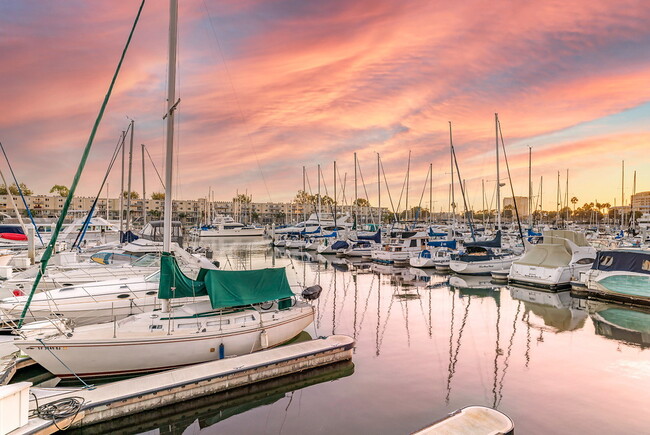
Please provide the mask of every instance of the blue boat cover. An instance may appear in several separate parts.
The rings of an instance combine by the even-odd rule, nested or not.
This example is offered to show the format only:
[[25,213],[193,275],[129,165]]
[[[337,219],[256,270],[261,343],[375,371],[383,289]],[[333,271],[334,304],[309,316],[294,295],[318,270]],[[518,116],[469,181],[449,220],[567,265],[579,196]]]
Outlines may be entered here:
[[484,241],[470,242],[465,244],[466,247],[477,247],[496,248],[500,248],[501,246],[501,230],[498,230],[494,239],[486,241]]
[[374,235],[370,236],[358,236],[357,239],[360,240],[364,240],[373,241],[376,243],[381,243],[381,230],[378,230]]
[[21,226],[20,225],[8,224],[4,224],[0,225],[0,233],[1,233],[25,234]]
[[138,239],[139,237],[129,230],[130,231],[122,232],[120,234],[120,243],[128,243],[133,242],[133,241]]
[[592,269],[607,271],[625,271],[646,274],[650,275],[650,252],[644,251],[622,250],[611,250],[609,251],[601,251],[597,253],[596,261],[592,264]]
[[331,245],[331,249],[335,250],[342,249],[346,249],[350,246],[349,245],[346,241],[340,240]]

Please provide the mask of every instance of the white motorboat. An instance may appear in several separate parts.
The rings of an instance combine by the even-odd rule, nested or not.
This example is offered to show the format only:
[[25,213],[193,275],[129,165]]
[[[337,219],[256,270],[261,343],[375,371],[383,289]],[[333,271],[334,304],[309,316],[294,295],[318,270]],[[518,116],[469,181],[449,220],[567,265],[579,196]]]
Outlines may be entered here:
[[217,216],[210,225],[206,225],[194,230],[194,234],[200,237],[240,237],[263,236],[265,231],[264,227],[257,227],[253,225],[245,225],[239,222],[235,222],[233,218],[229,216]]
[[494,271],[499,271],[508,270],[514,261],[520,257],[509,250],[501,249],[501,231],[497,231],[495,238],[487,241],[468,243],[465,244],[465,252],[453,255],[449,265],[450,269],[456,273],[470,275],[489,275]]
[[399,236],[390,238],[387,244],[381,248],[372,251],[371,256],[372,260],[377,262],[390,264],[395,263],[408,263],[410,258],[417,255],[426,245],[429,236],[424,232],[402,232]]
[[574,231],[562,230],[543,231],[543,243],[530,245],[523,256],[513,262],[508,275],[509,282],[521,285],[537,286],[554,290],[569,288],[572,280],[577,280],[582,272],[589,270],[596,257],[596,249],[589,244],[583,234]]
[[593,294],[604,296],[608,299],[626,301],[634,300],[644,304],[650,304],[650,250],[642,249],[618,249],[598,252],[591,269],[581,274],[580,280],[571,284]]

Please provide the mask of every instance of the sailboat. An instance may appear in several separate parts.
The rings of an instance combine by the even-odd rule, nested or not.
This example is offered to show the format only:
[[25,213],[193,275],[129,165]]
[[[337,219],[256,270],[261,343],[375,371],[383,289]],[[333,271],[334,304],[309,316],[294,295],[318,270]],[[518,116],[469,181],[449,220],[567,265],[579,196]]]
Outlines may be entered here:
[[[170,0],[170,20],[167,129],[163,246],[158,297],[163,301],[161,311],[142,313],[108,323],[72,328],[64,323],[58,324],[56,330],[40,329],[18,332],[22,336],[14,342],[16,346],[52,373],[62,378],[77,376],[90,377],[102,377],[155,371],[248,353],[282,344],[296,336],[314,320],[314,308],[309,303],[299,300],[290,289],[284,268],[241,271],[201,270],[196,281],[184,275],[170,252],[171,243],[173,142],[174,129],[176,54],[178,0]],[[207,296],[210,300],[193,302],[172,310],[172,300],[178,298],[197,298]]]
[[497,231],[494,240],[465,243],[465,252],[457,255],[453,255],[449,265],[452,271],[460,274],[477,275],[488,275],[496,271],[505,271],[509,270],[513,262],[521,257],[512,251],[507,249],[502,249],[500,189],[501,187],[499,165],[499,125],[498,114],[495,114],[496,146],[496,165],[497,181],[496,192],[497,214]]
[[84,377],[104,377],[156,371],[238,355],[245,354],[279,345],[295,337],[314,320],[314,308],[308,302],[296,300],[289,286],[284,269],[269,269],[242,271],[202,270],[197,280],[190,279],[180,271],[174,257],[165,253],[162,258],[158,296],[163,302],[182,297],[197,298],[207,295],[209,299],[186,304],[172,310],[163,306],[163,311],[141,313],[113,322],[73,328],[62,324],[53,334],[51,328],[28,334],[21,340],[16,340],[15,345],[54,375],[61,378]]

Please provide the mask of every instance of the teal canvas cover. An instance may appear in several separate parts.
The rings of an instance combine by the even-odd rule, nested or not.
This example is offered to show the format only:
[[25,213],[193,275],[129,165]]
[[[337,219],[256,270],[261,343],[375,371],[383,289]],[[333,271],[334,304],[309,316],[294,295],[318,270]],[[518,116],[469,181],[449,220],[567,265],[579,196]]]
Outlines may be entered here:
[[163,253],[161,257],[161,267],[159,291],[158,298],[163,299],[183,298],[205,296],[208,294],[203,279],[207,271],[206,269],[201,269],[196,281],[188,277],[180,270],[175,258],[169,253]]
[[[166,299],[208,295],[213,309],[241,306],[260,303],[268,301],[286,299],[295,296],[290,288],[284,268],[271,268],[256,270],[235,271],[213,270],[201,269],[196,280],[186,277],[179,268],[175,258],[170,254],[164,252],[161,261],[161,272],[159,292],[159,298]],[[283,306],[279,308],[287,308]]]
[[260,303],[272,300],[294,297],[289,285],[284,268],[266,268],[268,269],[237,271],[209,270],[204,278],[209,297],[213,308],[222,308]]

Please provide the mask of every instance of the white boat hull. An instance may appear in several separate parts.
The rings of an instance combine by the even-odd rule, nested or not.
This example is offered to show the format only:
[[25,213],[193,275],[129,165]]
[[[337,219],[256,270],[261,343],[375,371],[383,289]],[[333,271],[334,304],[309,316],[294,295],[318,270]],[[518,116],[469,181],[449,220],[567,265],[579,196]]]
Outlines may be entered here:
[[507,257],[499,258],[483,261],[476,261],[468,262],[455,260],[451,260],[449,265],[450,269],[456,273],[471,275],[490,275],[492,271],[508,270],[512,264],[518,257],[514,256],[509,256]]
[[62,378],[74,377],[71,371],[81,377],[102,377],[131,374],[162,370],[219,359],[221,354],[226,357],[245,354],[282,344],[297,335],[313,321],[314,313],[312,306],[307,305],[286,311],[275,311],[261,312],[262,320],[258,318],[242,323],[233,323],[228,327],[210,326],[210,322],[219,322],[228,317],[250,317],[251,310],[221,316],[193,318],[177,318],[171,322],[176,329],[168,335],[165,318],[152,319],[150,323],[164,326],[162,328],[133,332],[137,322],[147,322],[149,315],[132,316],[122,320],[113,339],[114,322],[78,328],[69,339],[60,335],[53,339],[43,338],[42,342],[30,337],[26,340],[16,340],[15,345],[56,376]]
[[234,228],[230,229],[203,229],[199,230],[199,237],[205,238],[214,237],[241,237],[260,236],[264,236],[264,228]]

